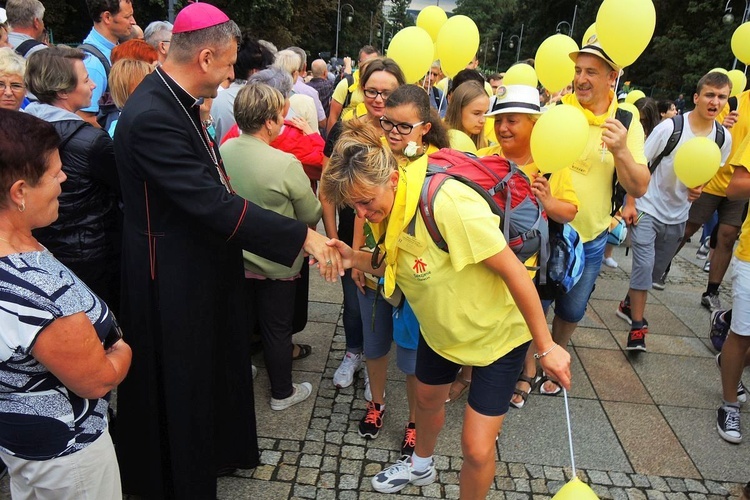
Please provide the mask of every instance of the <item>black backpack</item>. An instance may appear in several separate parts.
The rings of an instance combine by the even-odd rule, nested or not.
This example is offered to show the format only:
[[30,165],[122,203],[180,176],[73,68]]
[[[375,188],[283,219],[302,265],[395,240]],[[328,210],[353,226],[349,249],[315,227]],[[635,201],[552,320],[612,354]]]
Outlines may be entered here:
[[107,132],[111,125],[119,116],[120,112],[114,103],[108,90],[108,80],[111,68],[111,63],[97,47],[87,43],[83,43],[78,46],[79,49],[92,55],[98,59],[104,68],[107,80],[107,86],[99,101],[99,110],[96,119],[100,126]]
[[[673,152],[681,137],[684,126],[684,115],[678,114],[671,118],[674,129],[667,142],[664,149],[649,163],[649,167],[650,173],[653,173],[665,156],[669,156]],[[719,148],[723,146],[725,139],[725,131],[722,125],[716,121],[716,132],[715,141]]]
[[25,58],[30,50],[35,47],[40,45],[44,45],[43,43],[34,39],[27,39],[16,47],[15,51],[21,56]]

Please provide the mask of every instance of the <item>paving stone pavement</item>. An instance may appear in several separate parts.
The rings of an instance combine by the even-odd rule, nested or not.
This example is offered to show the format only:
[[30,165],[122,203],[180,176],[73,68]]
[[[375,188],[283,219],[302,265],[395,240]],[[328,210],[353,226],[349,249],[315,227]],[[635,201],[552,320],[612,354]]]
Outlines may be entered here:
[[[649,352],[633,356],[622,350],[628,326],[615,315],[615,309],[627,290],[630,261],[621,247],[614,250],[619,269],[603,268],[587,312],[569,347],[572,356],[573,388],[569,393],[578,478],[589,484],[601,499],[647,500],[684,500],[738,498],[741,486],[750,479],[750,444],[729,445],[715,431],[715,411],[720,402],[720,384],[708,335],[709,312],[698,305],[708,276],[699,269],[703,262],[693,259],[697,244],[688,244],[676,260],[666,290],[650,292],[646,311],[652,332],[647,338]],[[341,317],[341,285],[326,284],[312,273],[308,328],[295,337],[295,341],[313,345],[312,356],[294,363],[294,380],[313,383],[313,397],[283,412],[271,412],[269,405],[270,392],[261,354],[252,359],[260,369],[256,382],[256,405],[262,464],[255,469],[239,471],[218,481],[219,499],[267,499],[302,498],[360,500],[386,497],[373,491],[369,480],[384,466],[396,461],[407,415],[404,378],[391,359],[388,373],[386,422],[377,440],[364,440],[357,434],[357,424],[364,414],[363,381],[359,375],[351,387],[336,391],[331,378],[344,354],[345,341]],[[534,392],[522,410],[510,409],[498,442],[495,479],[488,499],[549,499],[572,477],[562,397],[544,397]],[[435,463],[439,473],[436,483],[420,488],[409,486],[399,494],[406,497],[459,498],[458,478],[462,462],[460,442],[464,398],[446,406],[446,424],[436,447]],[[727,281],[722,290],[722,303],[731,304],[731,286]],[[743,410],[743,431],[750,437],[748,405]],[[0,498],[9,498],[7,479],[0,483]]]

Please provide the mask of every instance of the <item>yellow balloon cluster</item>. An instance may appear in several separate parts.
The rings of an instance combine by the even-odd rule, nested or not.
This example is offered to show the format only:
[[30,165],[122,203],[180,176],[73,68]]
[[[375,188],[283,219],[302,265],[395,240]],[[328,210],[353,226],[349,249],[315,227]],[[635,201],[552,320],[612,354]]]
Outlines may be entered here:
[[689,188],[695,188],[708,182],[716,173],[720,167],[721,159],[721,153],[719,147],[714,141],[706,137],[694,137],[683,144],[676,150],[674,161],[674,167],[675,173],[678,179]]
[[537,121],[532,131],[530,142],[532,155],[537,166],[543,173],[552,173],[572,165],[583,153],[589,137],[589,127],[588,122],[584,115],[578,108],[568,105],[556,105],[547,110]]
[[629,66],[636,60],[649,44],[654,32],[656,20],[656,13],[652,0],[604,0],[598,11],[596,22],[596,33],[603,50],[621,67]]
[[600,500],[594,492],[588,485],[576,477],[575,477],[567,483],[553,496],[552,500]]
[[469,63],[472,61],[478,49],[480,38],[478,28],[472,19],[463,15],[455,15],[446,21],[440,29],[436,42],[437,54],[441,63],[443,73],[452,78]]
[[743,92],[747,84],[747,76],[740,70],[736,69],[728,72],[727,74],[732,82],[732,88],[730,96],[736,96]]
[[575,75],[575,65],[569,56],[570,53],[578,50],[579,48],[574,40],[568,36],[559,33],[545,39],[536,51],[535,62],[536,75],[541,83],[551,94],[559,91],[566,87],[573,79]]
[[404,74],[407,83],[414,83],[421,79],[429,70],[433,61],[434,49],[432,40],[428,32],[421,28],[416,26],[411,26],[400,30],[393,38],[388,47],[388,57],[392,58],[400,67]]
[[645,93],[640,90],[633,90],[627,94],[626,99],[625,97],[625,102],[633,104],[638,100],[642,98],[646,97]]
[[537,74],[534,68],[527,64],[522,63],[520,64],[516,64],[508,69],[503,79],[503,85],[525,85],[533,87],[536,87],[538,82]]
[[750,64],[750,22],[745,22],[737,28],[733,34],[731,41],[731,48],[736,58],[746,64]]
[[417,16],[416,25],[417,26],[425,30],[430,36],[434,43],[437,39],[438,33],[447,20],[447,16],[444,10],[438,6],[431,5],[423,8]]

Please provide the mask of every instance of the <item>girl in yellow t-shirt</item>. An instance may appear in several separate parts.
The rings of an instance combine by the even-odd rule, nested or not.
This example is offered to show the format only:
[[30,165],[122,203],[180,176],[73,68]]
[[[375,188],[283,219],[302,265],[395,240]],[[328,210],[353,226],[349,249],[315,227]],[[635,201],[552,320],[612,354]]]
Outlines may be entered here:
[[[489,97],[482,86],[473,80],[460,84],[451,94],[445,118],[445,124],[452,131],[458,131],[468,136],[477,150],[488,146],[484,132],[485,114],[489,104]],[[451,146],[462,151],[467,149],[452,140]]]

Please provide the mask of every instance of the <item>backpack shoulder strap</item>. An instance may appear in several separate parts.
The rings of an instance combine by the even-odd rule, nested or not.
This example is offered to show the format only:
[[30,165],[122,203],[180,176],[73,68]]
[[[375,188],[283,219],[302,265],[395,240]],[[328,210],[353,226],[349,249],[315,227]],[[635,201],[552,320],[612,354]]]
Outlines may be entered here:
[[663,159],[665,157],[670,155],[674,150],[682,135],[684,124],[684,115],[678,114],[671,118],[674,128],[672,133],[668,139],[664,148],[654,159],[649,165],[650,172],[653,173]]
[[23,42],[16,47],[15,51],[20,55],[25,58],[29,51],[33,48],[39,45],[43,45],[43,43],[38,41],[34,39],[28,39]]
[[716,132],[715,141],[719,148],[721,149],[724,144],[725,140],[725,130],[722,124],[715,120]]
[[87,43],[83,43],[78,46],[79,49],[89,53],[98,59],[104,68],[106,75],[108,81],[110,72],[111,66],[110,62],[98,48],[92,45]]
[[733,111],[737,110],[738,104],[738,98],[737,96],[733,96],[729,98],[727,102],[728,102],[730,112]]

